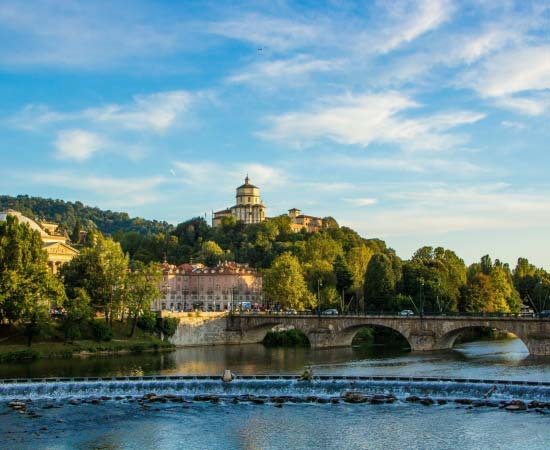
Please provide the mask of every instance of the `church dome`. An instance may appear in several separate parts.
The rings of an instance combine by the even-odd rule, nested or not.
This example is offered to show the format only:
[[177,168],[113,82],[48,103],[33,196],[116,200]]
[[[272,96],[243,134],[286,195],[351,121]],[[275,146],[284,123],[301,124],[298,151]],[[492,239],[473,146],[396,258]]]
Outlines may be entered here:
[[245,180],[245,184],[242,185],[237,188],[238,190],[241,189],[246,188],[251,189],[259,189],[257,186],[250,184],[250,179],[247,174]]
[[0,212],[0,221],[6,221],[8,216],[16,217],[19,223],[27,223],[32,230],[38,231],[42,237],[47,234],[35,221],[23,215],[20,212],[10,209],[6,211]]

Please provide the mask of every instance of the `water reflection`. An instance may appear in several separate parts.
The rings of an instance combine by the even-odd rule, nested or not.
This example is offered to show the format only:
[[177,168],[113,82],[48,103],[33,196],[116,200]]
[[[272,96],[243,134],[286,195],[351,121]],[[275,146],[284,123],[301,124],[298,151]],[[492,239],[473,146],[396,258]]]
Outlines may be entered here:
[[518,340],[476,342],[459,345],[454,350],[435,352],[409,352],[398,349],[388,349],[383,347],[322,349],[299,348],[295,349],[266,348],[261,345],[204,347],[182,348],[170,353],[92,357],[83,359],[49,360],[4,364],[0,364],[0,378],[30,377],[111,376],[140,375],[189,375],[220,374],[226,367],[239,374],[299,374],[307,366],[311,366],[316,374],[353,375],[422,376],[443,376],[473,378],[496,378],[550,381],[550,358],[529,356],[523,344]]

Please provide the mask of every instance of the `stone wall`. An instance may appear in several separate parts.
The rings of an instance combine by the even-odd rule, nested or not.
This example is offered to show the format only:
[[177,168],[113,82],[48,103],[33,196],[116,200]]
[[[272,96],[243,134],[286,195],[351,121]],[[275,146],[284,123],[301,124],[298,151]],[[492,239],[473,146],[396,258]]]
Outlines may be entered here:
[[180,320],[178,327],[174,335],[169,339],[171,343],[179,347],[207,345],[215,345],[256,343],[257,336],[253,333],[248,333],[245,337],[239,331],[233,330],[228,330],[228,312],[176,312],[162,311],[161,317],[174,317]]

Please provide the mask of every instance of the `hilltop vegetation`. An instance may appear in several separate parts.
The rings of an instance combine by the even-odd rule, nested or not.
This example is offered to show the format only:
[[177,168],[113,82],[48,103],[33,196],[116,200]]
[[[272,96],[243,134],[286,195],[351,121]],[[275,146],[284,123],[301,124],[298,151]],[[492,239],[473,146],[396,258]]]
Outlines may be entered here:
[[[213,228],[200,216],[173,226],[165,223],[137,218],[131,219],[126,213],[115,213],[87,207],[78,202],[74,203],[21,196],[16,198],[0,196],[0,206],[14,208],[32,217],[42,217],[63,223],[70,229],[71,224],[82,224],[82,228],[110,234],[128,257],[129,268],[165,260],[173,264],[200,262],[210,266],[225,260],[247,263],[263,272],[265,296],[271,303],[302,310],[317,308],[319,298],[321,308],[336,308],[347,311],[395,312],[404,309],[411,309],[418,313],[486,312],[491,313],[519,313],[522,302],[537,311],[550,309],[550,273],[534,266],[525,258],[519,258],[515,269],[488,255],[483,256],[480,261],[467,267],[462,259],[450,249],[422,247],[408,260],[403,260],[380,239],[364,239],[349,227],[341,226],[331,216],[324,219],[324,229],[317,233],[293,232],[290,227],[290,218],[284,215],[268,219],[260,224],[244,225],[229,217],[224,218],[220,227]],[[85,246],[94,246],[94,240],[88,240]]]
[[146,220],[138,217],[131,219],[127,213],[115,212],[87,206],[78,201],[72,202],[22,195],[15,197],[3,195],[0,198],[0,211],[10,208],[19,211],[24,215],[33,219],[53,222],[59,224],[61,228],[69,231],[73,230],[78,220],[83,230],[90,231],[98,230],[105,235],[110,235],[119,230],[128,231],[134,231],[145,235],[159,233],[170,233],[174,227],[166,222]]

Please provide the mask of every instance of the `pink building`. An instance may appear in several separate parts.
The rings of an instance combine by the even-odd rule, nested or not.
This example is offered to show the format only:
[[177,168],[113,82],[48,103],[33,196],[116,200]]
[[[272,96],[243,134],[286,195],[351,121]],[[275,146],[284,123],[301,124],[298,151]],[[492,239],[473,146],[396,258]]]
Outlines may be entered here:
[[228,311],[233,309],[246,308],[263,305],[262,276],[256,270],[251,268],[246,264],[240,264],[232,262],[226,262],[216,267],[206,267],[201,264],[184,264],[177,266],[163,263],[163,278],[160,288],[163,296],[152,304],[152,310],[191,311],[195,310],[214,311]]

